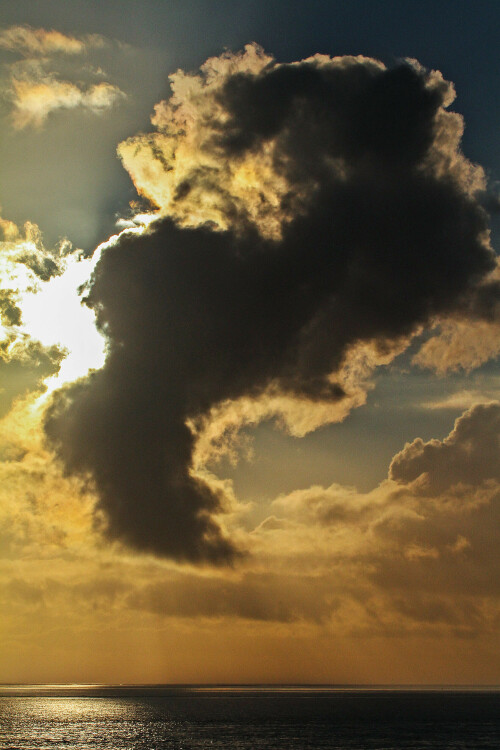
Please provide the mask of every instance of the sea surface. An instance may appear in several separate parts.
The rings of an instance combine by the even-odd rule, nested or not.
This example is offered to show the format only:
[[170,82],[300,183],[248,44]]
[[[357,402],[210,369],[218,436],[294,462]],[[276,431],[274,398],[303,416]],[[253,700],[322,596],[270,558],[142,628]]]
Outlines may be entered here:
[[500,690],[495,688],[402,688],[258,686],[52,686],[0,686],[0,749],[5,750],[194,750],[227,748],[233,750],[429,750],[500,750]]

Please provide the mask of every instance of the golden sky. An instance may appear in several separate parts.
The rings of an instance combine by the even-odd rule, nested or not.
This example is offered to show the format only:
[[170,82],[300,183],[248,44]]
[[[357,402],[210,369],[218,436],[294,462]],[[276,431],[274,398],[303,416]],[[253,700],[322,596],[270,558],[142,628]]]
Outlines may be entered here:
[[[0,28],[2,125],[9,158],[0,189],[0,496],[0,682],[124,682],[493,683],[499,681],[500,541],[500,276],[490,216],[498,202],[490,170],[467,156],[455,86],[423,60],[382,61],[370,55],[309,53],[283,63],[252,41],[233,53],[222,48],[187,68],[165,67],[163,91],[151,90],[150,120],[135,89],[150,60],[143,48],[92,28],[71,30],[53,19],[44,26],[20,22]],[[41,183],[31,196],[21,189],[26,176]],[[27,215],[38,193],[46,215]],[[91,195],[83,205],[77,201],[72,180]],[[119,211],[108,196],[109,188],[121,196]],[[58,174],[56,194],[46,188]]]

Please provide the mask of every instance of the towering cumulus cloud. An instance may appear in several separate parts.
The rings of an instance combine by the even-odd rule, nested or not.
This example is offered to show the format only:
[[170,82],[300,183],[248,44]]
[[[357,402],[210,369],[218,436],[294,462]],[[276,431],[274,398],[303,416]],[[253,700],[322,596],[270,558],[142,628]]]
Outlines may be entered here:
[[483,170],[469,163],[458,149],[463,125],[460,116],[445,110],[453,99],[453,88],[437,74],[408,61],[389,69],[371,59],[316,57],[294,64],[277,64],[252,45],[244,53],[208,60],[199,76],[174,75],[172,100],[156,107],[157,133],[136,136],[119,149],[139,191],[156,203],[160,217],[143,232],[126,231],[108,244],[94,272],[87,299],[110,343],[105,367],[57,394],[47,415],[46,430],[69,471],[88,476],[95,485],[110,535],[138,548],[182,560],[229,562],[239,551],[224,530],[221,514],[228,503],[222,488],[194,468],[195,425],[219,406],[245,398],[256,403],[266,395],[335,408],[352,397],[344,372],[352,352],[369,345],[380,360],[441,316],[491,320],[500,298],[493,253],[488,242],[488,215],[475,195],[484,190]]

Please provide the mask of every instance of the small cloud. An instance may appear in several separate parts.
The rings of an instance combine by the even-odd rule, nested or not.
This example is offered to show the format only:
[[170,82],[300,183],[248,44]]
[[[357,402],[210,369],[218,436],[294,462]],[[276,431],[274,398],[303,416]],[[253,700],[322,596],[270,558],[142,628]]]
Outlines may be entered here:
[[[17,54],[18,59],[6,67],[9,81],[5,95],[13,104],[11,120],[16,130],[31,127],[40,128],[53,111],[80,108],[95,113],[100,113],[109,108],[125,97],[124,92],[110,82],[103,80],[105,74],[101,66],[71,59],[107,44],[103,36],[93,35],[78,37],[70,36],[54,30],[49,31],[22,26],[0,30],[0,48]],[[61,55],[70,56],[64,63],[64,75],[61,68]],[[82,84],[82,77],[88,82]]]
[[107,41],[99,35],[88,35],[80,37],[65,34],[56,30],[46,30],[41,28],[37,29],[27,26],[13,26],[6,29],[0,30],[0,48],[19,53],[27,57],[60,54],[74,55],[80,54],[93,47],[103,47]]
[[465,550],[469,550],[472,546],[470,542],[467,538],[460,534],[456,537],[456,541],[452,544],[448,545],[448,548],[452,553],[457,554],[463,553]]
[[271,531],[277,531],[286,530],[290,526],[290,522],[285,519],[281,518],[277,518],[274,514],[265,519],[258,525],[254,531],[256,533]]
[[461,370],[468,372],[481,366],[489,360],[497,358],[500,354],[500,321],[496,318],[489,320],[443,320],[436,335],[427,340],[412,360],[414,364],[422,368],[432,369],[440,375]]
[[489,392],[485,392],[478,390],[462,390],[449,395],[443,399],[432,401],[428,401],[421,404],[422,408],[429,410],[463,410],[468,409],[479,403],[486,404],[492,404],[499,400],[500,392],[493,395]]
[[433,547],[427,547],[421,546],[417,544],[412,544],[406,549],[404,553],[405,557],[409,560],[418,560],[430,558],[431,559],[437,559],[439,556],[439,550]]
[[124,93],[117,87],[107,83],[98,84],[84,90],[77,85],[66,81],[60,81],[48,76],[40,81],[13,81],[14,107],[12,118],[14,126],[19,129],[29,126],[39,127],[43,125],[51,112],[62,109],[72,109],[80,107],[92,112],[98,113],[113,106],[116,102],[125,97]]

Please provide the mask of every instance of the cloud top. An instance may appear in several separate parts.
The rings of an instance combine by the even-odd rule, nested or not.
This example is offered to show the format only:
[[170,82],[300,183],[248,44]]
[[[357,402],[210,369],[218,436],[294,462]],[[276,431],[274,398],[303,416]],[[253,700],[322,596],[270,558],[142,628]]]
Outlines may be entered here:
[[499,444],[500,426],[500,403],[494,402],[488,405],[480,404],[475,406],[456,421],[454,429],[444,441],[434,440],[427,442],[418,439],[409,444],[393,459],[390,469],[390,477],[396,481],[408,484],[417,481],[424,492],[438,495],[451,486],[458,484],[477,486],[489,480],[500,482]]

